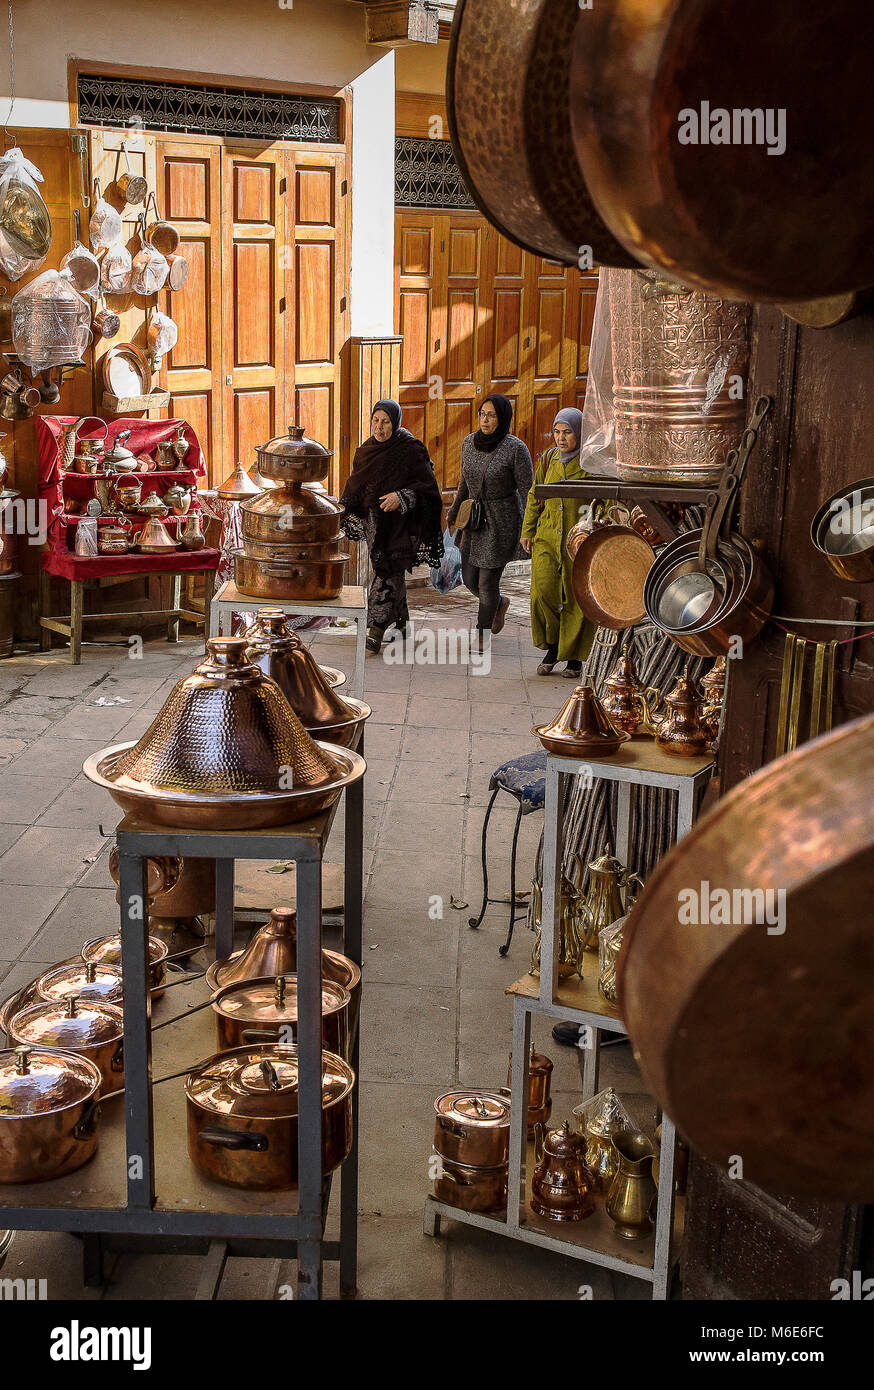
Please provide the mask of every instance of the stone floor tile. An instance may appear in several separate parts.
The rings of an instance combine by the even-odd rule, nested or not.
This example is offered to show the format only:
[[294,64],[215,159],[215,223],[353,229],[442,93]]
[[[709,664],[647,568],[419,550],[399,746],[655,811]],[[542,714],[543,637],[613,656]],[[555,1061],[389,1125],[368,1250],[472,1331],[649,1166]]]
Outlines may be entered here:
[[63,897],[64,890],[63,886],[21,885],[8,884],[3,886],[0,899],[0,954],[5,958],[14,959],[21,956]]
[[24,832],[25,826],[14,824],[10,825],[2,824],[0,827],[0,856],[7,851]]
[[396,765],[394,759],[371,757],[369,746],[369,739],[365,745],[365,757],[367,765],[367,771],[365,779],[365,801],[374,800],[384,801],[388,797]]
[[65,783],[56,776],[37,776],[17,773],[14,769],[7,769],[3,776],[3,815],[6,822],[28,825],[36,821],[51,803],[55,801],[65,788]]
[[118,733],[131,719],[134,712],[128,705],[98,706],[90,700],[79,704],[60,720],[51,725],[52,737],[89,743],[92,751],[118,741]]
[[85,888],[116,888],[109,871],[110,842],[106,841],[103,848],[95,860],[78,881],[78,886]]
[[429,854],[426,863],[407,851],[380,848],[376,855],[372,880],[368,888],[367,906],[393,911],[402,906],[415,913],[427,910],[432,895],[442,895],[447,902],[451,893],[456,893],[461,881],[461,863],[457,856],[450,854]]
[[456,994],[454,989],[422,986],[371,983],[363,993],[361,1029],[361,1074],[373,1082],[410,1083],[441,1087],[454,1071]]
[[16,961],[4,974],[0,983],[0,999],[4,1002],[21,989],[58,962],[59,957],[55,957],[51,960],[39,961]]
[[14,761],[9,771],[18,774],[45,775],[64,780],[74,778],[81,772],[83,761],[93,749],[83,747],[80,742],[57,738],[50,733],[29,744]]
[[520,681],[490,675],[471,680],[469,694],[471,701],[478,703],[500,703],[523,708],[527,703],[524,689]]
[[[408,697],[405,692],[395,692],[373,691],[367,693],[367,703],[372,707],[372,714],[369,723],[371,727],[379,724],[402,725],[406,714]],[[343,691],[342,687],[339,692],[342,697]]]
[[377,724],[369,720],[365,726],[365,756],[368,760],[372,758],[382,760],[395,760],[399,755],[404,728],[403,724]]
[[[423,1202],[430,1189],[429,1165],[434,1131],[434,1100],[444,1091],[452,1088],[452,1077],[447,1076],[442,1086],[362,1082],[360,1097],[361,1116],[360,1123],[361,1143],[359,1209],[363,1216],[389,1216],[418,1215],[420,1234]],[[388,1133],[393,1137],[389,1145],[382,1140]]]
[[120,910],[115,897],[115,889],[77,888],[70,890],[63,898],[60,904],[22,955],[22,960],[62,959],[77,954],[86,940],[119,931]]
[[468,668],[461,666],[417,666],[413,668],[411,691],[414,696],[467,700],[468,680],[473,678],[468,676]]
[[523,739],[530,735],[533,720],[530,708],[524,704],[514,706],[498,703],[482,702],[471,705],[471,728],[474,736],[481,733],[516,737]]
[[70,830],[62,836],[52,829],[31,827],[24,832],[10,849],[0,857],[0,884],[72,886],[87,868],[86,859],[99,851],[102,843],[98,827],[87,829]]
[[365,667],[365,691],[377,691],[392,692],[405,691],[409,689],[412,668],[404,665],[390,665],[374,654],[367,661]]
[[50,726],[58,728],[62,721],[58,721],[52,726],[52,721],[48,717],[26,713],[26,702],[18,700],[13,704],[4,705],[0,711],[0,748],[4,740],[28,740],[40,737]]
[[557,1301],[580,1301],[582,1287],[592,1291],[586,1296],[596,1299],[612,1299],[614,1295],[609,1271],[568,1256],[562,1256],[535,1246],[512,1240],[500,1234],[449,1220],[442,1223],[445,1234],[441,1238],[448,1248],[450,1265],[450,1299],[455,1300],[527,1301],[536,1298],[553,1303]]
[[448,767],[441,762],[432,764],[427,776],[423,776],[422,769],[410,760],[402,760],[392,791],[392,800],[398,802],[423,804],[430,803],[460,807],[466,792],[468,768],[459,761]]
[[470,718],[470,708],[467,699],[447,699],[414,693],[411,697],[406,720],[407,726],[420,727],[430,729],[443,728],[467,731]]
[[401,757],[404,762],[413,759],[419,763],[448,762],[457,765],[465,761],[468,747],[468,731],[465,725],[457,728],[431,728],[415,726],[407,726],[404,731],[401,749]]
[[364,1216],[359,1223],[359,1297],[366,1301],[408,1301],[443,1300],[446,1296],[446,1253],[439,1243],[423,1235],[421,1211],[404,1217],[384,1217]]
[[20,756],[25,753],[29,745],[29,739],[0,738],[0,766],[6,767],[12,764]]
[[462,819],[460,815],[447,814],[445,808],[425,804],[412,816],[408,807],[390,802],[380,829],[379,846],[381,851],[396,852],[407,857],[406,877],[410,883],[419,883],[424,865],[429,857],[446,858],[459,862],[462,851]]
[[448,898],[443,904],[443,917],[432,921],[425,904],[414,910],[405,910],[402,903],[393,909],[367,908],[365,914],[363,965],[366,983],[410,984],[441,987],[454,990],[456,982],[458,945],[458,914],[448,908]]
[[497,1087],[505,1084],[507,1061],[512,1045],[512,1002],[509,997],[496,997],[494,989],[474,989],[462,987],[459,992],[458,1082],[463,1086]]

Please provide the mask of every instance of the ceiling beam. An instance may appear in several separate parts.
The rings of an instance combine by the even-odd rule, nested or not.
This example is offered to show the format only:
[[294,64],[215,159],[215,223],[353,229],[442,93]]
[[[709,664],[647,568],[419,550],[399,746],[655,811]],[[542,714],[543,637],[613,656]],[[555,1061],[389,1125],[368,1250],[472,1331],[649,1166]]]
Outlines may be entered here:
[[419,43],[437,43],[439,36],[439,21],[438,6],[428,0],[373,0],[366,4],[366,39],[368,43],[393,48]]

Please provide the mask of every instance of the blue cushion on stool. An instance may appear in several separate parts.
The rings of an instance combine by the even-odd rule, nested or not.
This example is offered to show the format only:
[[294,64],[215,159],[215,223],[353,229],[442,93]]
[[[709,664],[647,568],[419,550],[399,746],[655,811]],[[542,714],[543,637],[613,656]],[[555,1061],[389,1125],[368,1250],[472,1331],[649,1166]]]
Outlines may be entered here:
[[526,754],[510,760],[498,767],[492,775],[489,785],[490,790],[499,787],[517,798],[520,802],[523,814],[527,814],[533,811],[543,809],[545,800],[545,779],[547,756],[546,751]]

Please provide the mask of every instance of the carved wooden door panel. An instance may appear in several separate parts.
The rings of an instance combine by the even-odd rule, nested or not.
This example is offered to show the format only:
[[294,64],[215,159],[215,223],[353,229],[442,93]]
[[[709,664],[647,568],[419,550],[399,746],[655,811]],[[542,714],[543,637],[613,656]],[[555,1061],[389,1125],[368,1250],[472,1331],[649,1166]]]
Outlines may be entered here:
[[489,368],[486,358],[483,298],[489,291],[485,273],[485,225],[479,216],[440,219],[440,276],[438,282],[439,300],[434,318],[436,355],[435,362],[442,392],[441,469],[437,478],[448,499],[454,494],[460,475],[461,446],[464,438],[476,429],[479,404],[487,387]]
[[439,339],[435,323],[435,303],[436,285],[441,272],[438,262],[440,255],[439,219],[431,213],[399,213],[396,221],[395,262],[395,328],[401,339],[399,401],[403,409],[405,427],[426,444],[439,480],[444,479],[443,456],[439,441],[442,435],[443,413],[438,382],[432,380],[438,373]]

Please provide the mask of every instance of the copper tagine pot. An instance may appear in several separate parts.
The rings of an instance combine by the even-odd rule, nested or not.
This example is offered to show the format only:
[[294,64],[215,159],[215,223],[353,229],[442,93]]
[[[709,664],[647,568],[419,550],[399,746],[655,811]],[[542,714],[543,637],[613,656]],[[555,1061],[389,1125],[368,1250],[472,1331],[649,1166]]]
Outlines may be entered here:
[[743,1156],[744,1179],[764,1189],[837,1203],[874,1201],[874,1081],[871,985],[874,963],[871,904],[874,887],[874,716],[869,713],[772,762],[731,790],[656,864],[627,922],[619,965],[619,1005],[647,1086],[693,1149],[724,1168],[737,1153]]
[[145,527],[135,536],[133,548],[139,553],[148,554],[166,554],[177,550],[177,544],[157,515],[153,515],[147,522]]
[[[247,946],[227,959],[214,961],[207,970],[205,980],[211,991],[246,980],[292,975],[297,971],[296,910],[279,906],[272,910],[269,921],[257,931]],[[343,954],[323,948],[321,978],[340,985],[348,990],[356,1007],[360,993],[361,968]]]
[[684,757],[696,757],[708,754],[711,750],[710,732],[704,728],[699,717],[700,696],[694,680],[688,677],[687,670],[664,700],[669,712],[656,725],[655,742],[665,752]]
[[336,691],[327,671],[320,667],[300,639],[287,625],[285,614],[279,609],[260,609],[253,624],[246,630],[247,656],[278,684],[308,732],[329,742],[348,747],[356,744],[361,727],[371,713],[371,707],[362,701],[341,696]]
[[626,731],[617,729],[605,713],[592,687],[589,677],[587,683],[577,687],[555,720],[550,725],[536,726],[532,729],[548,752],[564,757],[577,758],[608,756],[616,752],[629,735]]
[[108,1003],[88,1002],[69,995],[64,1001],[43,1001],[25,1008],[10,1019],[8,1029],[11,1041],[16,1045],[44,1048],[61,1048],[86,1058],[96,1066],[101,1076],[101,1094],[124,1087],[123,1034],[123,1013],[121,1007]]
[[652,738],[655,732],[653,711],[660,701],[660,692],[655,687],[643,688],[638,679],[626,644],[610,676],[606,678],[601,698],[602,707],[610,720],[616,727],[628,733],[631,738]]
[[[296,974],[275,977],[238,980],[219,989],[211,1002],[216,1018],[218,1048],[222,1050],[255,1043],[279,1043],[289,1045],[297,1040],[298,1014],[298,979]],[[342,985],[322,979],[322,1037],[325,1048],[346,1057],[348,1053],[350,994]]]
[[238,463],[231,474],[220,484],[217,493],[217,497],[229,500],[240,501],[260,495],[261,489],[249,476],[241,463]]
[[100,1113],[95,1101],[100,1087],[100,1074],[93,1062],[70,1051],[24,1046],[0,1052],[0,1184],[45,1181],[71,1173],[93,1157],[97,1147],[97,1123]]
[[278,686],[246,658],[245,638],[220,638],[207,640],[207,656],[190,675],[177,683],[152,725],[137,742],[103,749],[86,760],[83,770],[90,780],[107,789],[120,806],[152,823],[195,828],[257,828],[303,820],[330,805],[343,788],[364,775],[365,761],[351,750],[316,742],[309,736]]
[[[251,1190],[276,1191],[292,1189],[298,1186],[298,1116],[299,1098],[298,1049],[268,1044],[235,1048],[203,1062],[190,1073],[185,1083],[189,1156],[200,1173],[209,1180]],[[325,1176],[338,1168],[350,1152],[353,1134],[352,1099],[355,1075],[348,1063],[330,1051],[321,1053],[322,1080],[322,1166]]]

